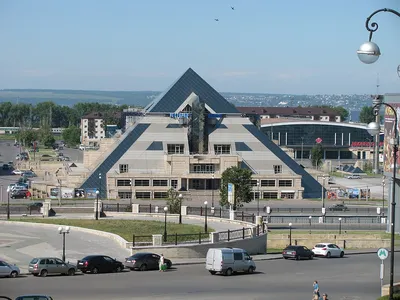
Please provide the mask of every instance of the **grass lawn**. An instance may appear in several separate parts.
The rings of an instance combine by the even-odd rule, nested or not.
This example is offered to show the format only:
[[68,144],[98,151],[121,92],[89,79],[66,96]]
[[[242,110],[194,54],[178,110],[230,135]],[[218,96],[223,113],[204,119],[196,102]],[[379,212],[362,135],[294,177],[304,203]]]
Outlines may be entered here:
[[[164,222],[156,221],[128,220],[97,220],[63,219],[16,218],[12,218],[13,221],[17,221],[52,224],[73,226],[86,228],[108,232],[116,234],[120,236],[126,240],[131,242],[133,238],[133,234],[135,234],[135,242],[146,241],[152,241],[151,234],[163,234],[164,230]],[[171,223],[167,223],[167,227],[168,241],[173,242],[175,239],[175,234],[184,234],[188,236],[178,236],[178,241],[197,240],[200,232],[202,238],[205,239],[207,234],[204,233],[204,227],[195,225]],[[207,231],[211,232],[215,230],[209,227]],[[139,236],[147,236],[141,238]]]

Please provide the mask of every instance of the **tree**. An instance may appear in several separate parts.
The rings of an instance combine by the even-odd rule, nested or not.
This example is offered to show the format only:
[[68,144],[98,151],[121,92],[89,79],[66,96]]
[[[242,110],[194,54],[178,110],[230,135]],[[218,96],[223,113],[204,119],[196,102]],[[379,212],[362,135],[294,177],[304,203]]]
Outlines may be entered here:
[[51,131],[51,128],[48,126],[43,126],[39,131],[39,139],[40,141],[45,147],[50,148],[55,143],[55,139]]
[[63,139],[66,144],[70,146],[74,146],[80,143],[80,137],[81,131],[78,127],[74,126],[72,126],[68,128],[65,128],[62,134]]
[[172,214],[179,214],[179,213],[181,209],[182,200],[179,196],[179,193],[174,188],[170,188],[168,191],[168,195],[167,204],[169,208],[169,212]]
[[341,116],[341,120],[342,122],[347,120],[349,116],[349,112],[343,107],[341,106],[337,106],[339,107],[332,107],[330,108],[334,110]]
[[375,117],[373,111],[373,107],[371,106],[366,106],[362,107],[359,117],[359,121],[362,123],[366,123],[367,124],[375,121]]
[[251,180],[252,172],[247,169],[243,169],[234,166],[227,169],[223,172],[221,177],[220,196],[221,200],[220,201],[220,206],[228,206],[228,183],[232,183],[235,187],[234,198],[234,210],[237,207],[242,207],[244,203],[248,203],[252,201],[251,192]]
[[25,146],[28,146],[38,139],[38,132],[34,130],[30,129],[28,130],[20,130],[16,135],[16,137],[17,141],[18,141]]
[[323,149],[321,144],[319,143],[312,148],[311,153],[312,164],[313,166],[318,167],[321,165],[323,157]]

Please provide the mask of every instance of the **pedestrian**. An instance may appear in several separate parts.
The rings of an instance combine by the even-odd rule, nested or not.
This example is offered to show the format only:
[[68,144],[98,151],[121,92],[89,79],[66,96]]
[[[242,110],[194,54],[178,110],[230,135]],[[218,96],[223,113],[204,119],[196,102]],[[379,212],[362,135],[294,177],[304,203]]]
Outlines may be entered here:
[[322,299],[325,300],[329,300],[328,297],[328,296],[325,292],[322,296]]
[[318,281],[316,279],[313,284],[313,300],[319,300],[320,296],[319,287]]
[[159,270],[160,272],[165,271],[164,268],[164,257],[162,253],[159,260]]

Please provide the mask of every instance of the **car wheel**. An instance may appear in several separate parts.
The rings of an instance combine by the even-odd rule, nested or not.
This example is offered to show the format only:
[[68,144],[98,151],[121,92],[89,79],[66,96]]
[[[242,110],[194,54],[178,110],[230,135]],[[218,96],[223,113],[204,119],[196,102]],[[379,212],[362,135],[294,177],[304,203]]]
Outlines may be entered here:
[[228,268],[225,272],[225,276],[231,276],[233,274],[233,270],[230,268]]
[[209,271],[211,275],[215,275],[216,273],[216,271],[210,271],[212,270]]
[[68,276],[74,276],[75,274],[75,269],[72,268],[68,270]]
[[288,257],[284,257],[284,259],[288,259]]
[[92,268],[92,269],[91,273],[94,274],[98,274],[99,270],[97,267],[96,267]]
[[300,256],[298,255],[296,255],[295,259],[298,260],[300,260]]
[[254,267],[250,266],[247,271],[247,273],[251,274],[254,273]]
[[121,272],[122,270],[121,266],[117,266],[115,270],[117,273]]
[[147,265],[146,264],[142,264],[139,269],[141,271],[147,271]]
[[42,277],[46,277],[48,275],[48,271],[47,270],[43,270],[40,272],[40,276]]
[[343,250],[340,254],[340,258],[343,258],[344,257],[344,253]]
[[315,256],[311,254],[309,257],[309,260],[312,260],[314,257]]
[[331,257],[331,253],[329,252],[327,252],[326,257],[329,258]]
[[14,278],[16,278],[18,276],[18,272],[16,271],[12,271],[9,277]]
[[172,263],[168,262],[167,265],[167,269],[170,269],[172,267]]

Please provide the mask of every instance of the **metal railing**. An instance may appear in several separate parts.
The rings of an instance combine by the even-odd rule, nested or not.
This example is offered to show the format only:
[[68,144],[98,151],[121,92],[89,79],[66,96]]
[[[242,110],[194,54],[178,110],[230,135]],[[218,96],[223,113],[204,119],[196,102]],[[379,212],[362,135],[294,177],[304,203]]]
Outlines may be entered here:
[[164,240],[165,236],[163,234],[163,245],[194,244],[198,244],[207,243],[211,242],[210,237],[210,233],[200,232],[199,233],[187,234],[179,234],[175,233],[175,234],[166,235],[166,241]]
[[133,247],[140,246],[152,246],[153,244],[153,239],[152,235],[137,235],[133,234],[132,237],[132,245]]

